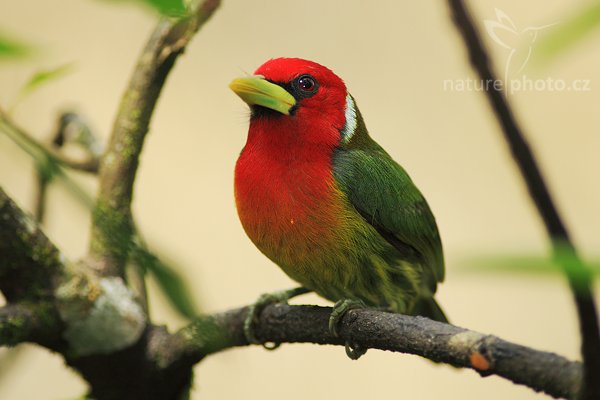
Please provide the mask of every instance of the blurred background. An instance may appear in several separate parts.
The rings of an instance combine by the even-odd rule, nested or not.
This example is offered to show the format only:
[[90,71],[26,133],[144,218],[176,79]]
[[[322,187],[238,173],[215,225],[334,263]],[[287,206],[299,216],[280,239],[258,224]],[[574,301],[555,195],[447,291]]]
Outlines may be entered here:
[[[436,296],[453,323],[525,345],[579,359],[577,323],[570,295],[561,275],[488,271],[472,259],[520,254],[544,256],[548,241],[481,91],[461,89],[457,83],[474,78],[462,43],[451,22],[445,2],[417,2],[341,0],[273,1],[224,0],[221,8],[197,35],[171,73],[157,107],[143,153],[135,189],[134,212],[140,228],[151,246],[178,268],[203,313],[246,305],[263,293],[295,285],[247,239],[238,220],[233,201],[233,168],[246,137],[248,109],[227,87],[232,78],[249,73],[269,58],[285,55],[311,59],[328,66],[344,79],[360,107],[371,135],[407,170],[426,196],[436,216],[446,250],[447,278]],[[537,43],[542,42],[546,27],[534,38],[527,29],[566,21],[589,2],[560,0],[480,0],[469,4],[501,77],[513,48],[533,54],[522,71],[510,70],[516,79],[587,80],[589,90],[551,90],[547,87],[516,92],[508,96],[546,174],[553,193],[584,257],[592,259],[600,254],[600,187],[597,176],[600,169],[600,44],[596,35],[582,41],[549,62],[535,63]],[[15,120],[40,140],[49,140],[59,112],[71,108],[84,116],[103,142],[107,139],[120,98],[142,48],[158,17],[156,13],[132,2],[89,0],[0,0],[0,33],[33,45],[32,56],[0,63],[0,104],[5,109],[14,104],[24,84],[37,71],[72,63],[70,71],[19,102],[12,114]],[[350,361],[340,347],[294,344],[269,352],[257,347],[235,349],[209,357],[197,366],[193,399],[277,398],[296,399],[317,398],[536,399],[545,397],[496,377],[480,378],[476,373],[434,364],[418,357],[371,350],[358,361]],[[0,350],[0,399],[71,399],[85,393],[85,383],[56,356],[34,346],[24,346],[15,362],[6,349]],[[89,236],[89,211],[58,182],[49,189],[45,232],[73,261],[86,253]],[[35,184],[32,158],[0,132],[0,186],[24,208],[32,211]],[[168,305],[155,282],[150,282],[153,321],[176,329],[186,323]],[[93,178],[80,174],[70,174],[91,194],[96,190]],[[293,302],[328,304],[314,295],[306,295]]]

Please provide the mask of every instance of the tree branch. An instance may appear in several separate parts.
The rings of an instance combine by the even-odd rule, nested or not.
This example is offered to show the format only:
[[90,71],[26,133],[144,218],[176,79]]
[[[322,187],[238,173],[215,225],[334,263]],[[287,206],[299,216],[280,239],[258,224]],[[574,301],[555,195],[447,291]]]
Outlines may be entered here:
[[[308,306],[291,306],[284,303],[266,306],[254,328],[258,337],[268,342],[285,343],[306,343],[344,345],[345,341],[364,347],[418,355],[434,361],[446,363],[454,366],[473,369],[483,376],[496,375],[558,398],[575,399],[580,390],[581,364],[552,353],[539,351],[503,340],[497,337],[434,321],[421,317],[416,317],[365,309],[349,311],[340,321],[339,338],[332,336],[328,327],[328,320],[332,309],[328,307]],[[163,361],[185,359],[192,363],[197,362],[206,356],[231,347],[249,345],[243,333],[243,324],[249,308],[246,307],[200,318],[181,330],[162,348],[155,349]]]
[[67,143],[71,143],[76,144],[84,148],[91,157],[96,158],[96,163],[99,164],[99,159],[103,152],[102,146],[84,118],[78,114],[72,111],[63,111],[59,116],[57,120],[57,125],[52,140],[52,145],[59,148]]
[[74,170],[91,173],[96,173],[98,169],[98,159],[93,157],[86,160],[78,160],[72,159],[62,154],[55,149],[47,146],[38,141],[26,131],[20,127],[0,108],[0,128],[8,134],[16,143],[22,147],[26,146],[25,150],[29,152],[33,151],[37,151],[46,156],[58,164]]
[[30,215],[25,215],[0,187],[0,290],[9,302],[14,302],[24,300],[35,300],[52,298],[57,281],[65,272],[64,257],[48,239]]
[[[526,185],[530,196],[537,208],[552,243],[554,254],[566,274],[576,305],[582,339],[582,356],[584,363],[584,389],[581,399],[600,399],[600,335],[596,306],[591,288],[591,274],[578,257],[575,247],[554,203],[540,169],[526,140],[522,130],[518,124],[501,88],[494,85],[485,85],[487,98],[502,129],[503,134]],[[496,82],[497,78],[493,72],[486,50],[478,34],[472,19],[461,0],[449,0],[452,17],[468,49],[470,62],[483,82]]]
[[[59,345],[64,356],[68,349],[68,356],[75,357],[98,353],[108,353],[126,348],[136,342],[143,333],[147,325],[146,317],[134,296],[121,279],[116,277],[99,278],[83,265],[71,265],[43,233],[33,218],[22,212],[0,187],[0,289],[8,301],[6,327],[7,345],[14,341],[36,339],[27,335],[40,333],[36,342],[56,351]],[[9,334],[18,325],[28,328],[23,332],[15,331],[13,339]],[[8,312],[13,310],[21,310],[21,316]]]
[[60,342],[60,334],[62,330],[62,325],[59,318],[54,309],[49,303],[38,303],[34,305],[28,304],[10,304],[0,308],[0,346],[13,346],[25,342],[31,342],[45,345],[50,348],[54,347],[54,343]]
[[[163,328],[150,324],[120,279],[113,277],[98,279],[84,269],[68,268],[58,251],[39,229],[33,220],[22,212],[0,188],[0,288],[11,303],[0,310],[0,345],[12,345],[25,341],[33,341],[63,354],[69,363],[86,377],[96,392],[125,393],[152,393],[157,390],[178,392],[189,379],[193,365],[206,356],[231,347],[249,345],[243,333],[243,324],[248,311],[247,307],[200,318],[175,334],[170,334]],[[554,354],[535,350],[486,335],[419,317],[413,317],[370,310],[351,310],[342,318],[339,329],[340,338],[332,336],[327,325],[332,308],[312,306],[291,306],[278,304],[265,307],[255,328],[257,336],[265,341],[294,343],[299,342],[342,345],[347,341],[365,348],[373,348],[419,355],[438,362],[474,369],[484,376],[494,374],[553,396],[575,399],[580,390],[581,365]],[[126,380],[116,387],[113,378],[125,374],[128,368],[139,369],[135,388]],[[112,362],[119,359],[124,368],[116,368]],[[180,382],[173,387],[160,382]]]
[[123,269],[127,256],[132,236],[131,205],[134,184],[140,155],[153,113],[164,83],[177,58],[183,51],[193,36],[212,15],[220,4],[220,0],[204,0],[192,13],[189,17],[176,21],[165,19],[159,23],[141,54],[129,85],[124,94],[114,124],[108,148],[102,158],[100,169],[100,188],[93,218],[92,239],[90,252],[94,260],[93,266],[103,275],[114,275],[123,276]]
[[12,346],[24,342],[34,342],[55,350],[62,344],[60,334],[63,328],[62,323],[54,304],[54,291],[63,276],[67,275],[63,257],[41,230],[31,216],[25,214],[6,194],[0,186],[0,291],[9,303],[0,309],[0,346]]
[[[84,147],[89,157],[88,164],[91,168],[90,172],[97,173],[99,164],[100,146],[88,127],[79,115],[72,112],[62,112],[57,120],[57,125],[50,142],[50,148],[59,153],[63,146],[69,142],[78,144]],[[34,215],[37,222],[43,223],[45,217],[47,194],[48,187],[54,176],[47,171],[47,167],[38,163],[36,170],[36,190],[34,200]]]

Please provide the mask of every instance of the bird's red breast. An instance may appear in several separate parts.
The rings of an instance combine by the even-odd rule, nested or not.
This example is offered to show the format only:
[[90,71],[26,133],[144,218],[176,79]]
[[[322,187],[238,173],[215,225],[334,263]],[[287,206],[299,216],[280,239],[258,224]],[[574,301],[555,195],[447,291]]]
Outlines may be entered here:
[[254,74],[263,76],[270,82],[285,85],[301,74],[312,74],[325,90],[321,90],[316,96],[302,99],[302,107],[297,109],[291,117],[269,113],[252,115],[246,144],[236,164],[235,175],[236,204],[241,221],[249,237],[266,255],[281,262],[281,258],[293,259],[296,263],[313,248],[317,240],[323,243],[333,240],[332,233],[340,222],[343,206],[340,192],[335,183],[332,171],[332,159],[334,150],[340,141],[340,132],[345,122],[344,114],[346,91],[344,83],[328,69],[310,61],[287,58],[285,63],[276,58],[266,63],[256,70]]
[[[257,120],[252,123],[247,142],[237,162],[235,172],[235,185],[236,203],[240,219],[248,235],[257,246],[271,258],[281,258],[271,252],[277,251],[286,258],[299,258],[309,251],[310,243],[317,238],[326,242],[333,228],[338,222],[341,205],[339,199],[340,194],[335,185],[331,169],[333,147],[327,148],[307,142],[292,126],[278,126],[279,130],[274,131],[273,121]],[[336,139],[332,131],[332,142]]]

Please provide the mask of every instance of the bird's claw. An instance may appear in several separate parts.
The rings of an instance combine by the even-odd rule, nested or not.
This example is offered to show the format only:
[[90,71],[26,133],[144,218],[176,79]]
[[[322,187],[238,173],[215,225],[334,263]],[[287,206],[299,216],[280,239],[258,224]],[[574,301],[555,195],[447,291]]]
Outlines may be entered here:
[[332,335],[339,337],[338,329],[338,325],[341,319],[349,310],[356,309],[366,308],[365,303],[361,300],[347,299],[336,302],[330,315],[329,322],[329,329]]
[[[341,319],[349,310],[356,309],[367,308],[363,301],[351,299],[345,299],[337,302],[334,306],[329,319],[329,329],[332,335],[339,338],[338,325]],[[363,348],[359,345],[351,343],[347,341],[345,343],[345,350],[348,357],[353,360],[356,360],[366,353],[367,349]]]
[[296,296],[309,292],[309,290],[301,287],[269,293],[265,293],[259,296],[256,302],[249,306],[248,313],[244,321],[244,327],[243,325],[244,334],[248,342],[252,344],[261,344],[266,350],[273,350],[279,347],[281,343],[265,342],[258,339],[255,333],[254,326],[258,320],[259,315],[266,306],[277,303],[287,303],[287,300]]
[[349,358],[353,360],[357,360],[363,355],[367,352],[367,349],[362,347],[362,346],[355,344],[350,344],[350,342],[346,341],[345,344],[345,350],[346,354]]

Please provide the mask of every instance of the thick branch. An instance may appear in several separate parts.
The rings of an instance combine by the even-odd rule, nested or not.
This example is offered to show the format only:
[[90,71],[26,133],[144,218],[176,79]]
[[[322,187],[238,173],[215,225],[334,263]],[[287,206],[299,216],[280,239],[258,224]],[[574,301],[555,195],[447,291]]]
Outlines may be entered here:
[[[510,147],[511,153],[523,177],[530,195],[536,206],[552,243],[555,254],[559,256],[566,250],[569,261],[564,261],[564,257],[556,257],[560,262],[563,258],[562,266],[569,281],[576,305],[582,338],[582,354],[585,368],[584,377],[584,391],[581,399],[600,399],[600,335],[596,307],[591,288],[591,275],[584,265],[579,259],[566,227],[559,214],[537,163],[521,129],[518,124],[502,90],[494,85],[485,85],[487,98],[501,127],[505,138]],[[471,63],[483,82],[496,82],[497,78],[493,72],[489,58],[472,20],[464,5],[462,0],[449,0],[453,19],[468,49]]]
[[[491,335],[487,335],[420,317],[415,317],[372,310],[351,310],[340,320],[340,338],[332,337],[327,325],[332,308],[313,306],[293,306],[277,304],[265,307],[256,326],[256,335],[267,342],[286,343],[309,343],[343,345],[345,341],[364,347],[418,355],[434,361],[446,363],[454,366],[474,369],[483,376],[496,375],[556,397],[575,399],[580,387],[581,364],[552,353],[539,351],[506,341]],[[172,339],[155,348],[156,357],[167,363],[184,358],[190,363],[195,363],[207,355],[232,347],[249,345],[243,334],[243,323],[248,311],[247,307],[201,318],[178,332]]]
[[[17,207],[11,199],[0,189],[0,289],[9,303],[7,310],[6,329],[1,332],[7,335],[6,344],[24,340],[33,340],[57,351],[59,345],[63,354],[67,344],[70,357],[101,353],[108,353],[126,348],[138,340],[147,326],[147,319],[135,298],[122,279],[115,277],[99,278],[82,265],[70,265],[40,229],[36,222]],[[13,330],[18,324],[26,329],[22,332]],[[19,310],[20,315],[10,311]]]
[[41,302],[34,305],[28,304],[10,304],[0,308],[0,346],[13,346],[25,342],[32,342],[42,344],[48,347],[53,347],[55,343],[60,342],[60,334],[62,327],[59,317],[50,304]]
[[102,158],[100,169],[100,188],[93,220],[91,254],[95,261],[95,266],[102,275],[123,275],[123,267],[126,260],[132,233],[131,214],[131,205],[134,183],[140,155],[156,104],[166,78],[178,57],[201,26],[209,19],[220,4],[220,0],[204,0],[193,12],[190,17],[177,21],[166,19],[159,23],[140,56],[130,83],[123,96],[113,128],[108,149]]
[[51,298],[58,278],[64,273],[64,258],[36,224],[32,217],[22,212],[18,206],[8,197],[0,187],[0,290],[9,302],[24,300],[33,300]]

